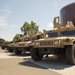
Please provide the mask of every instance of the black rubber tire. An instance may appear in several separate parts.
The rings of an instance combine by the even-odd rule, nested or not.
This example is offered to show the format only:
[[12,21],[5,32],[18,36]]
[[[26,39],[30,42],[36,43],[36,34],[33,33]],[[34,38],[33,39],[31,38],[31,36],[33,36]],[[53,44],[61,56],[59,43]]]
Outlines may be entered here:
[[8,49],[8,52],[13,52],[13,50],[12,49]]
[[60,51],[58,53],[60,54],[57,54],[57,57],[62,59],[65,58],[65,48],[56,48]]
[[32,59],[35,61],[41,61],[43,59],[43,55],[39,55],[39,50],[36,48],[31,48],[30,52],[31,54]]
[[17,49],[16,48],[15,53],[17,55],[19,55],[23,52],[21,51]]
[[4,49],[6,48],[2,47],[0,48]]
[[66,58],[69,64],[70,64],[74,65],[75,63],[75,44],[71,46],[67,46],[66,49]]

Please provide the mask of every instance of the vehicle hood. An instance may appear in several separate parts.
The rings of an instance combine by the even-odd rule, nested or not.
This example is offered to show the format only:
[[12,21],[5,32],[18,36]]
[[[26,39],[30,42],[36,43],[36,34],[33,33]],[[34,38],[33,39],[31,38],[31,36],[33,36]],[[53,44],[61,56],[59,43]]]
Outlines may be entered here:
[[75,39],[75,37],[74,36],[70,37],[66,36],[67,37],[59,37],[47,38],[40,39],[37,41],[49,40],[58,40],[69,39]]
[[31,41],[26,41],[28,42],[18,42],[18,44],[22,44],[31,43]]

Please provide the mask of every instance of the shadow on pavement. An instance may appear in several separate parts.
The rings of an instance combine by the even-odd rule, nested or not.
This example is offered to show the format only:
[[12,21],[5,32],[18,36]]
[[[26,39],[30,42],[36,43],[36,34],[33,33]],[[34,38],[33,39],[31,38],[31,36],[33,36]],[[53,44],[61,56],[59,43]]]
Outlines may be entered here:
[[32,67],[36,68],[45,69],[47,69],[43,67],[32,62],[26,61],[24,62],[19,62],[20,65]]
[[[29,58],[26,60],[30,62],[36,64],[45,68],[45,69],[49,69],[60,70],[74,66],[75,65],[72,65],[68,64],[68,63],[65,58],[58,58],[55,56],[50,56],[52,57],[45,58],[41,61],[34,61],[30,58]],[[20,64],[24,65],[23,64],[25,65],[26,62],[24,62]],[[26,65],[29,66],[31,65]],[[27,59],[23,59],[25,60]]]
[[9,53],[7,49],[4,49],[0,48],[0,53]]
[[12,53],[8,55],[11,56],[18,56],[23,57],[30,56],[30,53],[25,53],[17,55],[15,53]]

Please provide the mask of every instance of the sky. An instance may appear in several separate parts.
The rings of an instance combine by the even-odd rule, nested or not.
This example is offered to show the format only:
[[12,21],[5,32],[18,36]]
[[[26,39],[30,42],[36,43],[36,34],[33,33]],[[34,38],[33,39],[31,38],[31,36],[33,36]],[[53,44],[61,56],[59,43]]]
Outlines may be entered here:
[[39,30],[42,31],[44,29],[49,30],[53,29],[53,21],[54,17],[60,16],[60,9],[66,5],[71,3],[75,2],[75,0],[0,0],[0,38],[2,38],[6,40],[11,41],[16,34],[22,34],[21,30],[20,29],[21,27],[24,23],[26,21],[30,23],[32,21],[33,21],[39,26]]

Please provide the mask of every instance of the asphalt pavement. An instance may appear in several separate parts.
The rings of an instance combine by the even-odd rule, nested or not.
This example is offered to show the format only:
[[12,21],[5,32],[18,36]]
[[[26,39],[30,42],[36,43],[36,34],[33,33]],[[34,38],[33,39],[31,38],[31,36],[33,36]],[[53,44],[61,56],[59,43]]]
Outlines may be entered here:
[[6,50],[2,50],[0,47],[0,75],[62,75],[60,74],[59,73],[48,69],[40,65],[30,61],[28,60],[31,60],[30,54],[22,55],[17,56],[15,53],[10,53]]

